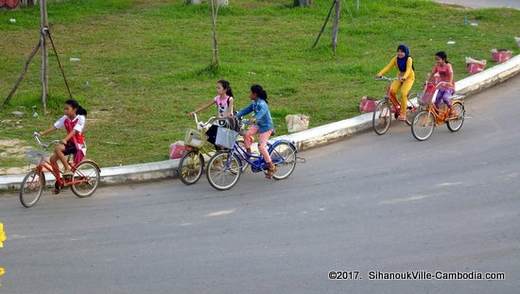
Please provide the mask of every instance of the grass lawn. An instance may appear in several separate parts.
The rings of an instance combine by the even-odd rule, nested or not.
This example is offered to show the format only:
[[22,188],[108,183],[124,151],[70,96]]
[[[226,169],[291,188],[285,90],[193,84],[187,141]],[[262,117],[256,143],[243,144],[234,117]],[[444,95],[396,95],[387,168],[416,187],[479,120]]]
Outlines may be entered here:
[[[389,61],[400,41],[411,47],[417,73],[416,92],[433,63],[433,54],[439,50],[446,50],[454,66],[456,79],[465,77],[464,56],[489,59],[491,48],[506,48],[518,52],[513,36],[520,34],[520,11],[504,9],[469,10],[451,6],[442,6],[429,1],[403,0],[362,1],[362,10],[356,12],[352,1],[344,1],[337,56],[330,53],[330,26],[315,50],[309,49],[326,15],[330,1],[317,0],[312,8],[291,8],[292,0],[231,0],[231,7],[220,10],[219,33],[221,68],[216,74],[205,70],[211,59],[211,26],[208,5],[186,6],[183,1],[107,0],[51,1],[48,10],[52,31],[75,97],[89,110],[87,140],[89,149],[88,156],[105,166],[153,161],[166,159],[169,143],[183,138],[185,129],[194,123],[184,114],[215,96],[215,81],[222,78],[230,80],[240,108],[248,103],[248,88],[253,83],[261,83],[271,95],[270,104],[279,135],[285,132],[285,114],[303,113],[311,116],[311,127],[357,115],[357,105],[362,95],[378,96],[383,93],[385,84],[373,81],[373,76]],[[8,108],[0,111],[0,140],[18,139],[28,145],[32,144],[31,132],[47,128],[61,113],[62,103],[67,97],[54,57],[50,57],[50,114],[33,119],[31,106],[39,106],[39,58],[35,58],[28,75]],[[14,11],[0,10],[0,99],[6,96],[21,70],[24,60],[38,40],[38,7]],[[24,164],[24,157],[0,151],[0,169]],[[464,25],[464,16],[478,21],[479,26]],[[16,118],[10,113],[16,110],[25,111],[24,118]],[[82,61],[70,62],[69,57],[78,57]],[[455,45],[446,45],[449,40],[457,41]],[[9,22],[10,17],[16,19],[15,25]],[[214,115],[211,109],[204,116]]]

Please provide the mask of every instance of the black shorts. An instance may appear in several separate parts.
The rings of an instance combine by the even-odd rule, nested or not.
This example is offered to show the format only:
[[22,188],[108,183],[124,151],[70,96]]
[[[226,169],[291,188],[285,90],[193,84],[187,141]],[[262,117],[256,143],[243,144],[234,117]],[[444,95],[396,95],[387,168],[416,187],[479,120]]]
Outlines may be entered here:
[[68,155],[75,155],[77,151],[75,144],[71,143],[67,143],[63,152],[63,154],[67,156]]

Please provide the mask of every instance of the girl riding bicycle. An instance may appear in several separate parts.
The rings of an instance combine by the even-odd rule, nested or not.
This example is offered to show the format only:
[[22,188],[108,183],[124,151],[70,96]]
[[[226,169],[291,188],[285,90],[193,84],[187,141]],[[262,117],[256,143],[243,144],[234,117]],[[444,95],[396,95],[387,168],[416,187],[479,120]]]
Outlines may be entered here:
[[44,136],[57,130],[64,128],[68,134],[61,140],[60,144],[56,145],[53,154],[50,159],[51,164],[55,172],[59,174],[59,168],[56,161],[60,160],[64,168],[63,176],[66,178],[72,176],[71,168],[67,160],[66,156],[70,155],[74,155],[74,163],[77,164],[82,161],[86,154],[86,149],[84,133],[87,112],[76,100],[70,99],[65,102],[64,111],[64,116],[57,120],[52,127],[38,134]]
[[233,93],[229,82],[225,80],[219,80],[216,85],[217,95],[213,99],[213,100],[195,110],[195,111],[189,113],[190,117],[191,116],[204,110],[205,110],[213,105],[217,106],[217,118],[227,118],[233,116]]
[[438,90],[438,93],[435,99],[435,106],[439,109],[443,101],[451,111],[451,96],[453,96],[455,89],[453,69],[449,61],[448,60],[447,55],[444,51],[440,51],[435,54],[436,65],[433,67],[430,78],[430,82],[436,83],[436,86]]
[[408,95],[414,83],[415,75],[413,64],[413,60],[410,55],[410,51],[408,47],[402,44],[398,46],[396,56],[389,62],[387,66],[380,71],[376,76],[380,77],[384,75],[394,67],[398,68],[398,79],[391,84],[389,94],[391,99],[397,101],[397,92],[401,92],[400,114],[398,119],[404,121],[406,120],[406,116]]
[[252,112],[255,112],[255,124],[251,126],[244,136],[244,142],[247,152],[251,154],[251,147],[253,140],[253,136],[258,133],[258,148],[268,167],[266,178],[272,178],[272,175],[276,172],[276,168],[272,161],[267,148],[267,143],[274,130],[274,127],[267,100],[268,96],[265,90],[259,85],[253,85],[251,88],[250,99],[253,101],[250,105],[238,112],[237,117],[239,118]]

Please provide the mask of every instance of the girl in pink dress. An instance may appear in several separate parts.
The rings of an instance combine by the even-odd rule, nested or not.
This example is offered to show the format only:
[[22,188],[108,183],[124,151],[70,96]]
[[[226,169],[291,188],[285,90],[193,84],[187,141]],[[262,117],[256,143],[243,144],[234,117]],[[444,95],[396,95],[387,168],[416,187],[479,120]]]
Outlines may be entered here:
[[447,55],[444,51],[440,51],[435,54],[436,64],[433,68],[431,74],[430,81],[432,82],[437,81],[436,86],[438,90],[438,93],[435,100],[435,105],[438,109],[444,102],[451,111],[451,98],[454,94],[455,90],[454,76],[452,66],[447,59]]

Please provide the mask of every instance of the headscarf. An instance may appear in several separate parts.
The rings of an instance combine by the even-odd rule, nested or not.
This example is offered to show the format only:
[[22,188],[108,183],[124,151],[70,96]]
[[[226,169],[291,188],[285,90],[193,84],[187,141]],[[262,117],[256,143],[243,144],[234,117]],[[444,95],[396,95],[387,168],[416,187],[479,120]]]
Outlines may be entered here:
[[397,49],[399,51],[401,51],[405,53],[405,56],[402,58],[397,57],[397,64],[400,72],[404,72],[406,71],[406,67],[407,61],[410,56],[410,52],[409,48],[405,45],[404,44],[400,44]]

